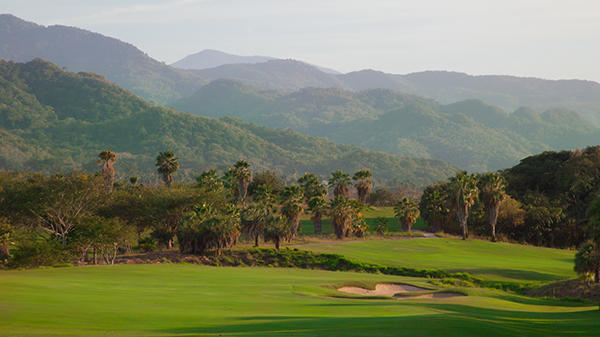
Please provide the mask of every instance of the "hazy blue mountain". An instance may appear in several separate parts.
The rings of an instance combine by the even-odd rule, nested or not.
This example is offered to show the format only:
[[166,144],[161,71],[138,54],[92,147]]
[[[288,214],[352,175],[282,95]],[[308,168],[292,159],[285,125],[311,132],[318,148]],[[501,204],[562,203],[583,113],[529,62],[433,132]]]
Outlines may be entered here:
[[374,89],[357,92],[336,88],[304,88],[291,93],[264,89],[232,80],[216,80],[201,88],[193,95],[173,103],[174,107],[180,110],[211,117],[233,116],[268,127],[289,128],[312,135],[326,137],[337,142],[357,145],[371,149],[399,155],[442,159],[460,167],[479,171],[509,167],[528,155],[546,150],[575,148],[598,143],[600,132],[576,112],[564,109],[550,109],[541,114],[530,108],[521,108],[512,113],[507,113],[503,109],[486,104],[479,100],[467,100],[445,105],[434,100],[385,89]]
[[104,75],[108,79],[142,97],[161,103],[189,95],[206,82],[194,74],[173,68],[153,59],[132,45],[110,37],[77,28],[57,25],[47,27],[28,22],[8,14],[1,14],[0,19],[0,58],[17,62],[27,62],[38,57],[48,60],[71,71],[85,71],[98,73]]
[[170,65],[173,67],[183,69],[190,69],[199,70],[216,67],[227,64],[252,64],[266,62],[275,58],[264,56],[242,56],[230,54],[216,50],[206,49],[197,53],[189,55]]
[[147,182],[156,181],[154,159],[159,151],[173,149],[182,163],[177,179],[190,179],[202,170],[213,168],[224,169],[241,158],[247,159],[255,170],[272,170],[289,176],[300,175],[309,170],[323,176],[338,168],[350,172],[366,167],[370,168],[379,182],[394,180],[407,181],[421,186],[450,176],[458,168],[439,160],[407,158],[362,149],[356,146],[336,144],[326,139],[303,135],[289,129],[271,129],[231,118],[217,119],[203,117],[155,106],[93,73],[75,73],[67,72],[47,61],[36,59],[26,64],[0,61],[0,169],[30,170],[47,172],[78,169],[94,172],[98,169],[96,162],[98,153],[106,148],[118,152],[117,171],[120,179],[133,175],[142,177]]
[[262,88],[289,91],[295,90],[307,87],[338,87],[342,88],[346,85],[334,75],[323,72],[316,67],[303,62],[289,59],[285,60],[276,59],[264,63],[248,64],[230,64],[224,65],[214,68],[191,71],[203,78],[214,80],[219,79],[230,79],[239,80]]
[[[183,69],[200,70],[218,67],[222,65],[235,64],[253,64],[266,62],[272,60],[276,60],[277,58],[265,56],[243,56],[231,54],[216,50],[206,49],[188,56],[170,65],[176,68]],[[337,71],[329,68],[315,66],[319,70],[329,74],[341,74]]]
[[219,79],[235,79],[267,89],[289,91],[309,87],[329,88],[334,87],[358,91],[381,88],[394,90],[435,99],[446,104],[463,100],[478,99],[508,111],[513,111],[525,105],[537,110],[545,110],[557,108],[577,111],[587,120],[600,126],[600,84],[592,81],[576,80],[547,80],[543,79],[493,75],[473,76],[462,73],[442,71],[430,71],[414,73],[405,75],[391,74],[373,70],[364,70],[342,74],[330,74],[323,72],[316,67],[292,61],[277,60],[258,64],[227,65],[195,72],[201,76],[212,80]]

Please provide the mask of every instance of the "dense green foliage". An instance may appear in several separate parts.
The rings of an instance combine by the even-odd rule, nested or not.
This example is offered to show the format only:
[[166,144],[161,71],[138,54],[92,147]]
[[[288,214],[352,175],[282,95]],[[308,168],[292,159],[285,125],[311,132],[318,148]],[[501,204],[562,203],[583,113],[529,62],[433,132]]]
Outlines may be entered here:
[[199,117],[154,106],[95,75],[87,73],[72,74],[42,60],[36,60],[26,64],[18,64],[0,61],[0,150],[0,169],[25,170],[52,172],[80,169],[92,172],[97,170],[95,159],[100,151],[110,149],[119,155],[115,167],[117,180],[138,175],[143,183],[160,181],[153,164],[158,152],[172,150],[179,159],[180,167],[175,176],[175,180],[188,180],[205,169],[225,169],[240,158],[245,158],[258,170],[270,170],[287,175],[308,171],[323,175],[336,169],[355,170],[368,166],[380,181],[399,179],[422,185],[451,175],[455,168],[441,161],[405,158],[367,151],[353,146],[337,145],[327,140],[301,135],[290,130],[273,130],[232,119],[220,120]]
[[589,226],[594,222],[591,204],[600,197],[600,146],[594,146],[580,150],[555,152],[549,151],[523,159],[518,165],[502,171],[501,175],[494,173],[475,175],[460,174],[446,182],[436,183],[425,188],[420,204],[421,213],[435,231],[441,229],[447,232],[458,234],[465,224],[478,235],[495,237],[495,232],[510,240],[554,247],[577,247],[586,240],[593,239],[594,235]]
[[580,244],[588,238],[586,231],[591,216],[588,211],[593,201],[600,197],[600,147],[594,146],[582,150],[554,152],[547,152],[523,159],[519,164],[512,168],[505,170],[504,174],[507,181],[507,190],[508,194],[523,204],[523,208],[526,212],[525,227],[532,231],[526,239],[531,242],[549,244],[555,246],[575,246]]
[[563,109],[552,109],[540,114],[532,109],[522,108],[510,114],[477,100],[469,100],[447,105],[442,105],[433,100],[382,89],[367,90],[357,93],[335,88],[307,88],[290,93],[263,90],[231,80],[217,80],[201,88],[193,95],[171,104],[179,110],[214,117],[233,116],[268,127],[291,128],[304,133],[328,138],[336,142],[359,145],[366,148],[395,154],[442,159],[465,169],[482,171],[492,169],[501,169],[515,164],[524,157],[544,150],[574,148],[596,144],[600,136],[600,130],[592,126],[577,113]]

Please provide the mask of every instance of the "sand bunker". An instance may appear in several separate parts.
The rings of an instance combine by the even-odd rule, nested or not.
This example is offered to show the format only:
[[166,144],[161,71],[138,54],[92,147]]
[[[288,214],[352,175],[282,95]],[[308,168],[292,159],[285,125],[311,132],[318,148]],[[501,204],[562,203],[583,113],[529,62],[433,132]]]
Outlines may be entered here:
[[398,293],[417,292],[430,290],[426,289],[408,285],[396,284],[376,284],[375,290],[371,290],[363,288],[357,287],[342,287],[337,290],[340,291],[353,294],[369,296],[386,296],[391,297]]
[[432,293],[420,295],[412,296],[395,296],[395,298],[400,299],[411,299],[430,298],[447,298],[461,296],[465,296],[465,295],[457,293],[445,292],[438,292],[436,293]]
[[379,296],[394,297],[400,299],[436,298],[446,298],[458,296],[463,296],[462,294],[446,292],[441,292],[410,296],[403,295],[399,296],[394,296],[397,294],[404,294],[414,292],[419,292],[428,291],[431,289],[427,289],[409,285],[397,284],[387,284],[377,284],[374,290],[357,287],[343,287],[336,289],[339,291],[357,295],[370,296]]

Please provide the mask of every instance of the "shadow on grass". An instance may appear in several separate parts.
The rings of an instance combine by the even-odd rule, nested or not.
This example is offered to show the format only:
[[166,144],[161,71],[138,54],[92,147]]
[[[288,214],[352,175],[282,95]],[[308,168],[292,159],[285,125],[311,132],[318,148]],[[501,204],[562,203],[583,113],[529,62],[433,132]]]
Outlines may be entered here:
[[[172,336],[217,335],[221,334],[232,336],[414,336],[597,336],[600,328],[600,313],[596,310],[566,313],[540,313],[479,308],[456,304],[424,304],[382,303],[381,305],[390,306],[388,314],[393,315],[393,306],[425,307],[431,309],[431,314],[410,315],[410,311],[400,310],[402,316],[382,317],[328,317],[306,316],[255,316],[233,317],[230,325],[185,327],[159,331]],[[364,314],[368,314],[368,308],[379,304],[373,303],[366,304],[356,303],[340,304],[340,303],[318,305],[332,308],[331,315],[344,315],[339,310],[346,306],[364,306]]]
[[521,270],[514,269],[492,268],[476,268],[474,269],[448,269],[448,272],[465,272],[476,275],[481,274],[493,275],[508,278],[519,280],[538,281],[553,281],[562,280],[565,278],[560,276],[552,274],[533,271]]

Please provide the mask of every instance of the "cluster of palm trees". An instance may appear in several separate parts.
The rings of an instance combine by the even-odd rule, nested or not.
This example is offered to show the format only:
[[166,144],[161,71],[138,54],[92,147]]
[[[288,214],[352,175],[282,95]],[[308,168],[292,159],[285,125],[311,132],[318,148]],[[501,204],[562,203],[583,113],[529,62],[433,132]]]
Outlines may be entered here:
[[[451,207],[454,211],[459,224],[462,230],[462,235],[463,239],[467,239],[469,235],[467,223],[470,211],[478,198],[483,202],[487,214],[490,227],[492,241],[496,241],[496,225],[501,201],[506,197],[505,187],[506,185],[505,179],[499,174],[495,172],[491,172],[480,175],[472,174],[462,171],[450,179],[449,183],[448,200]],[[438,201],[441,208],[444,201],[441,197]]]
[[[353,179],[347,174],[339,170],[332,173],[328,182],[322,182],[315,174],[307,173],[298,179],[297,183],[285,187],[278,195],[274,195],[267,185],[259,185],[252,198],[252,202],[246,205],[248,184],[253,180],[247,161],[239,160],[230,171],[239,186],[238,194],[238,202],[242,205],[241,218],[242,231],[253,238],[257,246],[260,235],[267,241],[273,241],[278,248],[280,240],[289,240],[298,235],[300,218],[306,207],[310,212],[315,234],[320,234],[322,230],[322,218],[327,215],[331,215],[334,232],[339,239],[353,234],[360,236],[366,231],[366,223],[359,211],[366,202],[373,184],[371,172],[365,169],[356,172]],[[359,200],[351,199],[351,189],[354,184]],[[327,200],[328,188],[333,190],[333,200]]]
[[[243,231],[254,237],[257,245],[259,236],[263,235],[267,222],[279,226],[285,219],[290,231],[280,233],[288,239],[294,237],[298,232],[300,217],[306,207],[310,211],[315,234],[322,233],[322,217],[331,215],[334,232],[338,238],[348,237],[355,228],[359,232],[364,220],[360,215],[360,208],[367,203],[373,184],[371,171],[367,169],[358,170],[352,177],[341,170],[332,172],[327,182],[321,182],[317,176],[311,173],[306,173],[294,184],[287,186],[277,197],[265,186],[260,186],[253,197],[253,204],[247,207],[248,186],[252,182],[253,176],[249,162],[239,159],[226,174],[226,178],[232,180],[237,185],[236,194],[239,202],[242,206],[242,219]],[[425,196],[426,202],[421,204],[432,216],[434,232],[440,229],[435,220],[446,211],[452,209],[461,228],[463,239],[469,238],[468,220],[471,209],[478,199],[484,203],[489,222],[492,241],[496,241],[496,226],[500,205],[506,195],[504,178],[498,173],[492,172],[480,175],[472,174],[462,171],[449,179],[447,195],[443,195],[436,191]],[[411,231],[422,210],[413,199],[404,198],[397,202],[394,208],[395,215],[405,231]],[[166,186],[170,187],[174,180],[173,176],[179,167],[178,159],[170,149],[159,153],[156,159],[157,171]],[[105,181],[107,191],[112,191],[115,173],[114,165],[117,155],[110,150],[104,150],[98,155]],[[223,182],[212,169],[202,174],[197,180],[214,187],[223,186]],[[353,185],[356,189],[357,200],[350,197]],[[332,200],[327,199],[328,189],[332,190],[333,196]],[[274,205],[278,203],[281,207],[277,216],[277,209]]]

